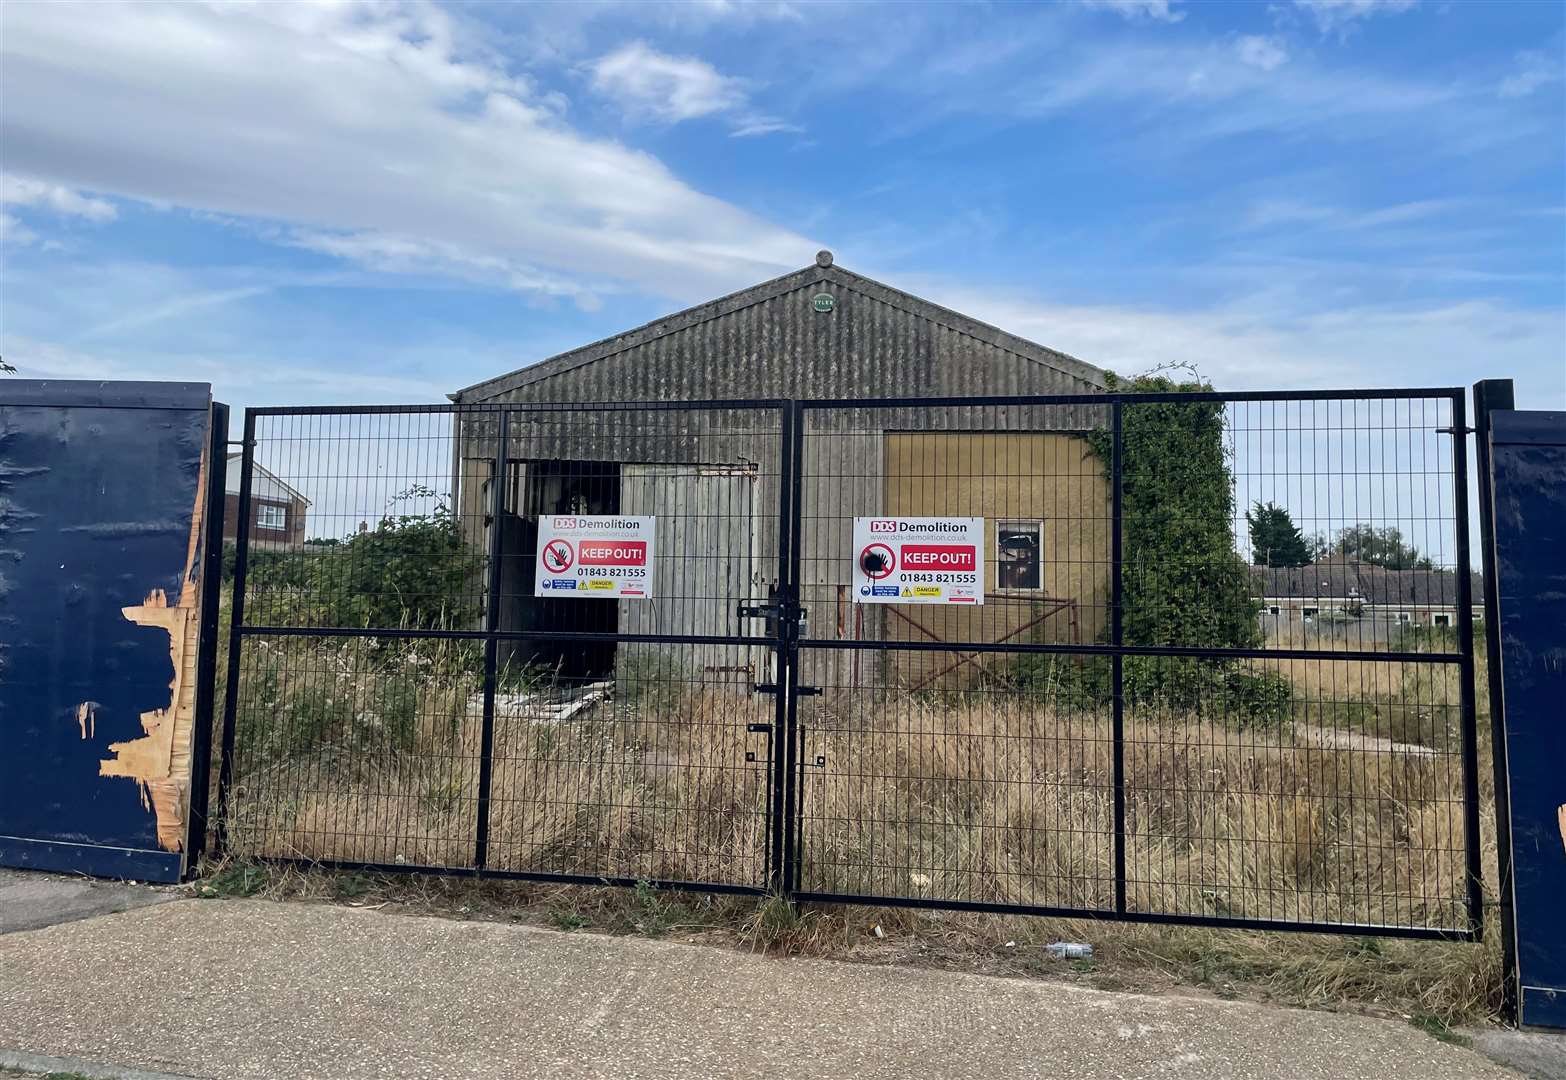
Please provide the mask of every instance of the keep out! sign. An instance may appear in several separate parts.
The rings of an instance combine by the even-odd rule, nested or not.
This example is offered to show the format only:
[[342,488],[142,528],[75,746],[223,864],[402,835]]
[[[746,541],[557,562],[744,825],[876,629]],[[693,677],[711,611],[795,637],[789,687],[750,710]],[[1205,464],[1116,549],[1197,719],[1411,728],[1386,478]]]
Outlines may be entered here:
[[546,515],[540,518],[535,575],[535,595],[617,599],[642,599],[652,597],[656,518],[651,516],[585,516]]
[[858,517],[854,519],[853,597],[856,603],[983,604],[983,556],[984,518],[909,517],[895,518]]

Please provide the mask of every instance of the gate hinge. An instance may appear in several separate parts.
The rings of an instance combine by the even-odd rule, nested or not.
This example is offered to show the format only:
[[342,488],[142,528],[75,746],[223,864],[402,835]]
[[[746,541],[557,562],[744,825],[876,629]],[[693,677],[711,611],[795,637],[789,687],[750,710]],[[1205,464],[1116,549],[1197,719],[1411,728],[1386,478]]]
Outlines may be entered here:
[[[1458,429],[1452,426],[1435,428],[1436,433],[1449,434],[1459,434]],[[1475,434],[1478,429],[1466,426],[1460,429],[1460,433],[1464,435]]]
[[795,694],[800,697],[817,696],[821,695],[822,691],[821,687],[809,686],[797,686],[795,689]]

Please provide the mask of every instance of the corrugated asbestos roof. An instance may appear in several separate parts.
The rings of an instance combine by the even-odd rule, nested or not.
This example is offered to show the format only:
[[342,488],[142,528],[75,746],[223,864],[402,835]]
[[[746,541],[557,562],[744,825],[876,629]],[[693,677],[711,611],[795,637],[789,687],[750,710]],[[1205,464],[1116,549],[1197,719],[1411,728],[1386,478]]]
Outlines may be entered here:
[[635,329],[592,343],[457,391],[447,396],[455,402],[483,400],[596,362],[643,345],[665,336],[796,290],[828,283],[860,294],[1101,388],[1105,385],[1104,371],[1079,359],[1012,334],[978,320],[829,263],[824,266],[819,263],[653,321]]

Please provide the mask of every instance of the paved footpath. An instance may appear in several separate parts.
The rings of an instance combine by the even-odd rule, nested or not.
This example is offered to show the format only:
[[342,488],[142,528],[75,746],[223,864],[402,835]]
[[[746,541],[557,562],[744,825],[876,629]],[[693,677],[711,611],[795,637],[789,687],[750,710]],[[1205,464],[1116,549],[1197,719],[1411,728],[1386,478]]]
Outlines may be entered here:
[[1399,1077],[1517,1080],[1517,1074],[1398,1022],[1206,999],[1107,993],[1063,984],[800,959],[773,959],[710,947],[409,916],[324,905],[184,900],[0,937],[0,1050],[81,1059],[156,1072],[211,1078],[506,1078],[653,1080],[950,1078],[1096,1080],[1168,1077],[1363,1080]]

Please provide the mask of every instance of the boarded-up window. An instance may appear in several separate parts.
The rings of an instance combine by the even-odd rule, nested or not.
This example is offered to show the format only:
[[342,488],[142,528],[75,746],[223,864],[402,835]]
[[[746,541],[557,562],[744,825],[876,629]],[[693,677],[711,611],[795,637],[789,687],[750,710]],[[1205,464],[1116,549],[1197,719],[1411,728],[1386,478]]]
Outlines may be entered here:
[[1042,564],[1041,547],[1042,525],[1040,521],[1003,520],[997,523],[997,587],[1002,590],[1042,590]]

